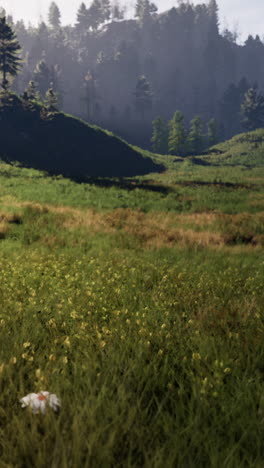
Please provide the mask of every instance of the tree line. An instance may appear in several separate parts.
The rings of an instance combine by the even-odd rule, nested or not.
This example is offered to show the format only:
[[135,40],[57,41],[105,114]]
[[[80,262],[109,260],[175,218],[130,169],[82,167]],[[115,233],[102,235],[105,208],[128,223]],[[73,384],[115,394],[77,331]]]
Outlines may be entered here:
[[[200,115],[196,116],[190,121],[189,126],[186,126],[184,115],[179,110],[174,113],[172,120],[167,122],[160,116],[155,119],[152,123],[153,130],[151,140],[153,151],[160,154],[169,154],[183,156],[201,154],[204,150],[213,146],[219,142],[221,130],[220,126],[216,119],[212,118],[207,124],[207,132],[204,134],[204,123]],[[264,96],[255,88],[250,88],[244,95],[244,99],[240,107],[240,114],[242,128],[248,131],[264,127]]]
[[161,154],[169,154],[183,156],[198,154],[200,154],[207,148],[216,144],[219,140],[219,125],[215,119],[211,119],[207,124],[207,133],[204,135],[204,124],[201,116],[196,116],[191,120],[188,129],[185,123],[184,115],[180,111],[176,111],[173,116],[173,117],[168,123],[161,117],[157,117],[153,122],[152,147],[154,152]]

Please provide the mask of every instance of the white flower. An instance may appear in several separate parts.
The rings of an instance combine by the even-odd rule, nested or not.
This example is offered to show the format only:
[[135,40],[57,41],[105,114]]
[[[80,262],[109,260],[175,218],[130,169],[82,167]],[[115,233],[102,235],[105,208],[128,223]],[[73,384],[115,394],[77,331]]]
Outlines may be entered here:
[[46,407],[47,405],[55,411],[55,412],[59,410],[60,406],[60,401],[57,396],[46,391],[41,391],[38,393],[31,393],[21,399],[20,401],[22,405],[22,408],[29,407],[31,408],[33,413],[35,414],[40,412],[45,415]]

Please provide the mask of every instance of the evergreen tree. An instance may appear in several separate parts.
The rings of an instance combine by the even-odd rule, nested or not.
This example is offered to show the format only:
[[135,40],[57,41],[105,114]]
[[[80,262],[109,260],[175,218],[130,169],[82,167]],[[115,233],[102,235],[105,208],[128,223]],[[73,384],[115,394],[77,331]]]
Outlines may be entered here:
[[8,75],[15,76],[17,75],[20,68],[21,59],[18,55],[20,50],[20,46],[15,34],[7,23],[5,15],[0,18],[0,71],[2,74],[2,80],[1,85],[4,90],[7,90],[9,83],[7,79]]
[[186,153],[186,132],[183,114],[179,111],[176,111],[172,119],[169,123],[169,129],[168,148],[170,154],[184,156]]
[[96,97],[97,99],[95,82],[94,78],[90,72],[87,72],[86,76],[85,76],[83,85],[82,89],[81,102],[83,110],[84,117],[87,121],[91,121],[93,119],[96,105]]
[[36,67],[34,71],[34,80],[36,84],[38,89],[42,96],[45,96],[45,94],[47,90],[50,86],[51,80],[51,75],[50,70],[47,65],[44,59],[42,59],[36,66]]
[[247,92],[250,86],[247,80],[243,77],[239,82],[237,86],[232,82],[225,91],[222,98],[220,102],[220,117],[224,127],[224,134],[225,138],[229,138],[242,130],[241,125],[241,106],[244,100],[245,93]]
[[219,127],[217,122],[216,119],[212,118],[208,123],[207,126],[208,130],[207,135],[207,142],[209,147],[210,147],[218,143],[219,139]]
[[153,128],[153,132],[152,139],[151,139],[153,151],[160,154],[167,154],[168,152],[168,128],[166,123],[162,117],[158,117],[152,122]]
[[144,19],[149,17],[155,13],[156,13],[158,9],[156,5],[148,0],[137,0],[136,6],[135,9],[135,17],[139,18],[139,20],[144,20]]
[[214,35],[218,35],[219,33],[219,25],[218,10],[218,6],[216,0],[209,0],[208,7],[207,6],[208,10],[209,20],[210,21],[209,26],[210,30],[210,34]]
[[60,28],[61,24],[61,19],[60,21],[61,15],[60,11],[56,3],[54,1],[49,5],[48,20],[50,25],[53,29],[57,29]]
[[110,1],[108,0],[93,0],[93,1],[88,11],[88,13],[90,25],[93,30],[97,30],[99,25],[110,18],[111,14],[111,8]]
[[264,96],[257,92],[256,88],[251,88],[245,93],[244,101],[241,106],[242,124],[247,130],[251,131],[264,126]]
[[27,95],[28,99],[33,100],[37,99],[38,98],[38,94],[35,83],[33,80],[30,80],[26,89],[25,92]]
[[196,116],[191,120],[190,125],[190,129],[187,141],[188,148],[188,152],[191,154],[199,154],[203,151],[204,145],[203,128],[203,124],[202,120],[200,116]]
[[205,69],[205,73],[203,79],[207,92],[206,100],[207,102],[207,113],[210,115],[215,115],[216,111],[217,99],[217,93],[219,74],[219,66],[221,58],[222,52],[221,48],[221,44],[219,40],[219,31],[218,8],[216,0],[210,0],[207,8],[208,16],[208,26],[207,39],[205,47],[204,56],[205,64],[204,62]]
[[143,75],[139,77],[136,85],[136,89],[134,93],[135,97],[135,107],[142,121],[144,119],[146,111],[150,110],[152,106],[152,100],[153,96],[149,82],[144,75]]
[[58,100],[57,95],[54,91],[53,88],[49,88],[46,93],[45,96],[45,103],[48,111],[51,112],[57,112],[58,110]]
[[61,67],[57,64],[50,67],[50,85],[56,94],[57,96],[59,108],[62,108],[63,104],[63,99],[64,95],[63,84],[61,77],[62,75],[62,71]]
[[82,2],[77,12],[77,22],[76,27],[81,33],[85,33],[89,28],[90,26],[88,10],[86,7],[87,6],[83,3]]

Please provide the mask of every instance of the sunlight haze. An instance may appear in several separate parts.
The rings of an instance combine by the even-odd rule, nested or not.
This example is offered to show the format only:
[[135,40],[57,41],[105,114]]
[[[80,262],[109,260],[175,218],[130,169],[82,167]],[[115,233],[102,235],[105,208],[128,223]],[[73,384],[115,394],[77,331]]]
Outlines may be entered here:
[[[240,32],[240,39],[245,39],[248,34],[259,34],[262,38],[263,34],[263,23],[262,18],[264,9],[263,0],[252,0],[249,2],[246,0],[219,0],[218,2],[220,13],[221,27],[227,27],[232,30],[235,28]],[[0,6],[4,7],[8,13],[12,13],[15,20],[22,19],[27,22],[37,23],[41,18],[45,20],[47,15],[48,7],[51,2],[50,0],[27,0],[23,2],[20,0],[0,0]],[[63,23],[75,23],[76,12],[82,0],[57,0],[57,3],[61,10]],[[160,12],[177,5],[177,1],[173,0],[158,0],[155,2],[158,6]],[[120,1],[121,5],[127,3],[129,11],[133,10],[133,5],[137,2],[129,0],[128,2]],[[200,1],[194,0],[194,4],[203,3]],[[85,2],[88,6],[91,2]]]

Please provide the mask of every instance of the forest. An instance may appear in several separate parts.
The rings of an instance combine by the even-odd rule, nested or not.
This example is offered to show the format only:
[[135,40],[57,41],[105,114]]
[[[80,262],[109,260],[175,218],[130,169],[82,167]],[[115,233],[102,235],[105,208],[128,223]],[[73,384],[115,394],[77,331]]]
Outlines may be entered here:
[[[82,2],[71,25],[61,25],[61,12],[55,2],[50,3],[48,16],[36,26],[27,25],[21,20],[14,23],[7,11],[7,21],[12,27],[22,48],[23,68],[13,83],[13,89],[21,95],[28,87],[29,82],[34,81],[40,100],[51,86],[57,94],[60,109],[110,130],[134,144],[162,153],[199,153],[205,147],[218,141],[226,139],[246,129],[254,130],[259,124],[246,128],[241,117],[241,106],[249,89],[255,89],[255,96],[260,98],[264,87],[264,44],[259,36],[249,36],[243,45],[238,42],[237,32],[226,29],[220,32],[217,1],[213,0],[195,5],[189,2],[179,1],[178,5],[160,14],[156,6],[148,0],[138,0],[135,5],[134,18],[126,19],[123,10],[118,3],[107,0],[94,0],[89,6]],[[199,140],[194,149],[191,135],[188,149],[174,146],[167,141],[166,133],[175,119],[175,112],[186,133],[197,132],[207,137],[206,141]],[[162,141],[155,142],[155,131],[157,127]]]

